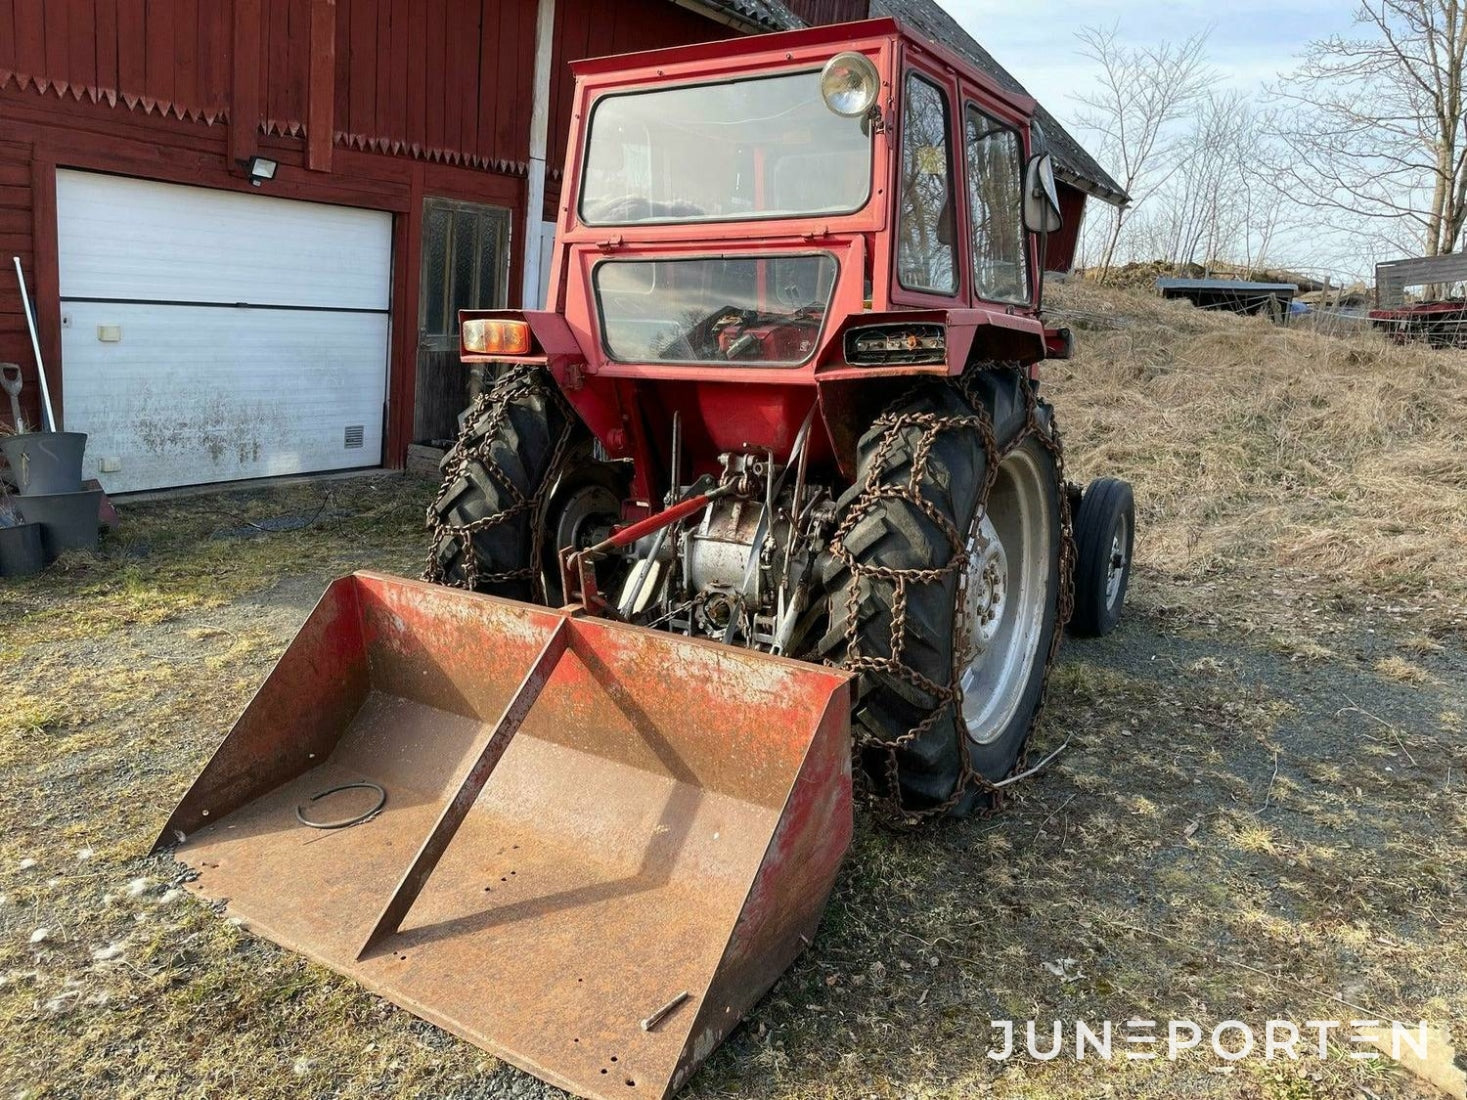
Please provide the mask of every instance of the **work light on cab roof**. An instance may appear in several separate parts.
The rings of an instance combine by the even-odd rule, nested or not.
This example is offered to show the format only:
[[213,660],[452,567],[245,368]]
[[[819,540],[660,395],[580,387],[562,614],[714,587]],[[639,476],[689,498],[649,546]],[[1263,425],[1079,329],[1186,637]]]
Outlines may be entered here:
[[820,84],[822,97],[831,111],[844,117],[859,117],[867,114],[876,102],[880,84],[879,75],[874,64],[864,54],[853,52],[842,52],[831,58],[822,69]]

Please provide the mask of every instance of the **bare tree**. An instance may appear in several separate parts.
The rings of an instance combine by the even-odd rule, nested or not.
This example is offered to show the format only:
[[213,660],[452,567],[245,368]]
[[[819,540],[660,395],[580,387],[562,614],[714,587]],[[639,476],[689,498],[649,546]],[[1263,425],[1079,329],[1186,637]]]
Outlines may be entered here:
[[1266,122],[1244,93],[1234,90],[1207,93],[1194,108],[1191,129],[1180,139],[1174,152],[1180,166],[1155,197],[1156,215],[1167,226],[1165,244],[1151,254],[1170,259],[1178,268],[1197,263],[1208,266],[1220,260],[1251,271],[1262,267],[1281,217],[1285,196],[1268,166],[1271,157]]
[[[1242,259],[1248,270],[1262,270],[1269,259],[1275,236],[1285,216],[1287,195],[1286,190],[1278,184],[1276,172],[1269,167],[1263,156],[1266,145],[1265,135],[1255,132],[1256,141],[1242,175],[1242,199],[1245,223]],[[1262,124],[1255,114],[1255,124]]]
[[1217,259],[1235,243],[1245,220],[1241,207],[1243,161],[1251,115],[1243,95],[1235,91],[1210,93],[1198,103],[1191,131],[1179,141],[1175,150],[1178,168],[1161,198],[1171,239],[1164,254],[1178,267]]
[[1077,97],[1084,107],[1079,120],[1100,136],[1099,152],[1132,198],[1129,206],[1113,209],[1099,261],[1102,281],[1108,277],[1125,224],[1181,165],[1173,154],[1176,124],[1214,80],[1204,55],[1207,34],[1194,35],[1178,45],[1167,42],[1146,46],[1128,46],[1119,40],[1118,26],[1107,28],[1086,27],[1079,32],[1080,52],[1101,68],[1096,91]]
[[1360,0],[1355,15],[1360,37],[1335,36],[1312,43],[1299,68],[1270,89],[1287,107],[1275,113],[1275,130],[1292,155],[1278,166],[1293,201],[1323,212],[1327,224],[1378,246],[1383,240],[1433,256],[1458,248],[1467,212],[1467,117],[1464,107],[1464,58],[1467,54],[1467,3],[1462,0]]

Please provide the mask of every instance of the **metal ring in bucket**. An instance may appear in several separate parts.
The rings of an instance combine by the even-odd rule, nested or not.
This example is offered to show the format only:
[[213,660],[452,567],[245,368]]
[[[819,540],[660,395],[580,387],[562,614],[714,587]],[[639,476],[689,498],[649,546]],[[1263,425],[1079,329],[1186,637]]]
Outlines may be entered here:
[[369,781],[361,781],[336,786],[314,795],[308,800],[313,803],[320,799],[339,792],[356,789],[366,789],[375,790],[379,796],[377,803],[370,809],[349,819],[332,822],[319,822],[308,819],[303,812],[303,807],[297,806],[295,811],[298,821],[302,824],[315,829],[330,830],[345,828],[368,820],[380,812],[385,805],[387,797],[384,787]]

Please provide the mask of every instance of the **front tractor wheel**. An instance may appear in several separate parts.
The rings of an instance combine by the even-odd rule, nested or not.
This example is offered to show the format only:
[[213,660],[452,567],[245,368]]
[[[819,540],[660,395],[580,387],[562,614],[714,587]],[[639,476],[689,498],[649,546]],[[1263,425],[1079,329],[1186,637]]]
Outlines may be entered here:
[[1026,378],[1016,369],[994,369],[967,380],[963,389],[945,383],[922,389],[879,418],[860,442],[857,484],[842,498],[842,519],[824,569],[831,627],[821,644],[825,656],[860,674],[852,726],[862,763],[879,797],[903,816],[965,815],[990,802],[991,785],[1014,772],[1038,712],[1068,601],[1067,500],[1061,492],[1058,442],[1047,407],[1038,404]]
[[1133,493],[1127,481],[1111,478],[1099,478],[1085,489],[1075,521],[1076,557],[1074,595],[1074,610],[1069,629],[1076,637],[1101,637],[1110,633],[1119,622],[1129,581],[1134,541],[1135,517]]

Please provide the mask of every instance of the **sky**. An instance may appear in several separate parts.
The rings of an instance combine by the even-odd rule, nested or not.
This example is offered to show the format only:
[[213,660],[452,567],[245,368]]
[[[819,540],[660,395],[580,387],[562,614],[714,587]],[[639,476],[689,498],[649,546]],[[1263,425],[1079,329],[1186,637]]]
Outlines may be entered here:
[[[950,13],[1084,145],[1095,146],[1076,118],[1083,109],[1074,96],[1095,86],[1096,66],[1080,54],[1075,32],[1084,27],[1117,27],[1120,40],[1128,46],[1182,41],[1199,32],[1208,34],[1206,54],[1221,84],[1253,96],[1260,108],[1270,105],[1264,86],[1293,69],[1309,42],[1335,34],[1351,35],[1353,0],[1156,0],[1029,0],[1020,6],[1009,0],[938,0]],[[1353,275],[1369,265],[1353,256],[1353,249],[1326,255],[1315,239],[1282,231],[1275,250],[1275,260]]]
[[940,0],[944,7],[1049,110],[1067,124],[1074,121],[1076,105],[1072,95],[1094,81],[1094,66],[1079,54],[1074,32],[1085,26],[1118,27],[1121,40],[1130,44],[1151,44],[1165,40],[1179,42],[1201,31],[1209,34],[1207,53],[1223,83],[1253,92],[1280,73],[1289,71],[1310,40],[1350,31],[1352,3],[1347,0],[1293,0],[1289,3],[1237,0],[1029,0],[1021,6],[1006,0]]

